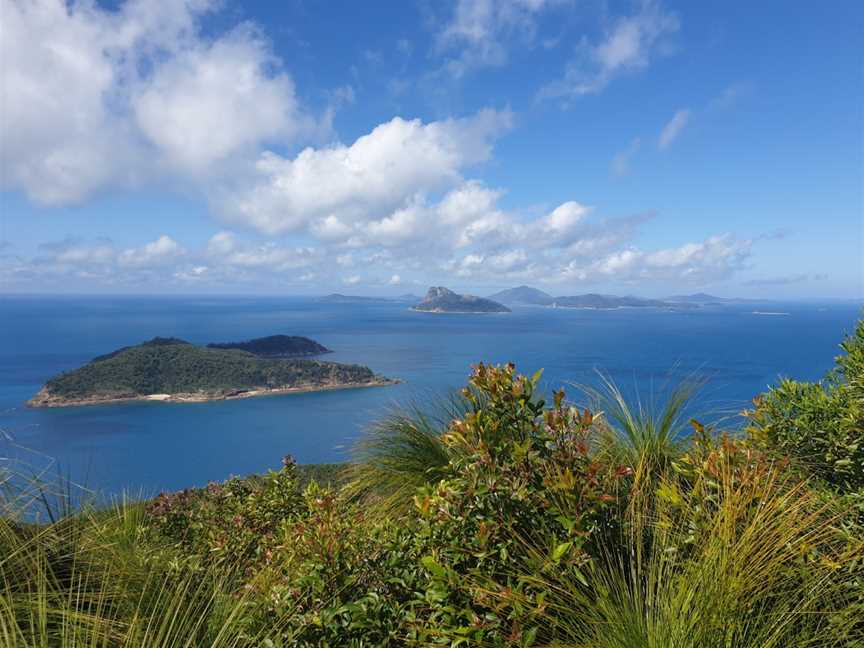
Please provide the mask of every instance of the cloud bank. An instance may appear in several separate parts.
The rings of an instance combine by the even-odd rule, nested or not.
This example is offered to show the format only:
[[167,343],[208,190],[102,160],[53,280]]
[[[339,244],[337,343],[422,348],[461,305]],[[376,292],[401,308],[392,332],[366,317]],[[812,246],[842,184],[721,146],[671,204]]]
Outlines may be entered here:
[[[501,207],[506,188],[490,186],[477,177],[482,165],[494,159],[495,144],[514,127],[515,117],[509,109],[488,108],[457,117],[429,120],[394,116],[347,143],[328,131],[333,112],[315,115],[300,100],[289,72],[255,24],[241,23],[215,35],[202,33],[201,21],[218,7],[212,0],[129,0],[112,11],[90,2],[0,0],[4,22],[0,56],[4,62],[4,119],[0,121],[3,189],[22,192],[41,205],[60,206],[83,202],[102,191],[127,188],[183,190],[206,200],[219,224],[207,240],[180,242],[172,230],[136,247],[119,247],[110,240],[69,238],[44,245],[36,254],[22,254],[10,245],[0,249],[0,277],[11,286],[45,285],[70,279],[106,286],[235,286],[253,284],[279,288],[302,285],[406,285],[454,280],[474,285],[525,282],[575,285],[602,282],[679,281],[701,283],[726,278],[747,264],[753,242],[724,232],[664,250],[637,247],[638,232],[654,217],[648,213],[611,217],[577,200],[522,210]],[[677,16],[646,0],[630,15],[610,21],[601,38],[581,41],[565,77],[545,90],[548,97],[597,93],[620,74],[646,67],[680,26]],[[459,0],[435,39],[439,55],[462,71],[501,63],[507,56],[503,43],[516,37],[532,43],[541,13],[568,3],[550,0]],[[660,147],[671,145],[686,124],[690,112],[681,109],[662,131]],[[613,163],[613,172],[623,176],[640,145],[638,138]],[[356,101],[351,87],[340,87],[330,93],[342,105]]]

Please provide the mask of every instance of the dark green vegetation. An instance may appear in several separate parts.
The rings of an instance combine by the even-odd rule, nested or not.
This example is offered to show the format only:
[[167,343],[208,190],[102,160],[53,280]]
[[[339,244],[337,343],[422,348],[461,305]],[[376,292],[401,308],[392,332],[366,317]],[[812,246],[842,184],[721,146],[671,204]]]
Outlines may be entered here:
[[324,467],[323,486],[287,459],[278,472],[158,497],[144,504],[122,502],[106,509],[86,509],[41,526],[22,524],[13,512],[45,491],[2,489],[5,517],[0,522],[0,646],[323,646],[563,646],[587,648],[848,648],[864,646],[864,510],[862,401],[864,397],[864,322],[844,344],[835,372],[816,385],[785,381],[758,399],[740,429],[711,429],[688,415],[695,384],[683,383],[659,408],[632,407],[613,384],[578,397],[592,406],[577,406],[557,391],[548,402],[535,390],[539,376],[521,377],[512,366],[477,366],[461,396],[430,413],[427,407],[396,412],[379,423],[336,478]]
[[36,406],[46,406],[138,398],[161,394],[187,396],[191,399],[204,399],[240,395],[244,392],[301,388],[327,388],[342,385],[360,385],[386,382],[366,367],[300,359],[294,360],[262,358],[246,351],[199,347],[174,338],[156,338],[137,346],[128,347],[95,359],[81,368],[62,374],[48,381],[42,391],[29,404]]
[[572,308],[611,309],[626,307],[631,308],[643,308],[686,309],[701,305],[716,304],[723,300],[713,298],[707,302],[702,300],[700,296],[683,296],[666,300],[646,299],[630,296],[620,297],[611,295],[589,294],[570,296],[559,296],[555,297],[544,292],[527,286],[520,286],[515,288],[502,291],[488,297],[502,303]]
[[459,295],[444,287],[431,287],[423,301],[413,307],[413,310],[428,312],[477,313],[497,313],[510,312],[509,308],[495,301],[470,295]]
[[345,464],[331,463],[325,464],[303,464],[297,466],[298,478],[298,486],[303,489],[311,482],[315,481],[318,485],[327,487],[336,486],[342,486],[345,482]]
[[208,348],[225,349],[235,349],[248,352],[261,357],[275,357],[280,358],[305,356],[322,354],[330,352],[326,347],[309,338],[298,336],[274,335],[241,342],[225,343],[215,343],[207,344]]
[[[136,346],[139,347],[157,347],[174,345],[179,344],[184,344],[189,345],[189,343],[178,338],[170,337],[161,337],[157,336]],[[97,362],[110,359],[131,349],[137,348],[135,346],[126,346],[96,357],[90,362]]]
[[864,513],[864,320],[858,323],[855,334],[842,344],[844,354],[838,357],[836,368],[819,383],[802,383],[786,378],[767,393],[754,400],[754,410],[747,412],[750,422],[749,432],[764,448],[776,448],[785,455],[792,457],[805,474],[813,476],[837,492],[859,498],[858,502]]

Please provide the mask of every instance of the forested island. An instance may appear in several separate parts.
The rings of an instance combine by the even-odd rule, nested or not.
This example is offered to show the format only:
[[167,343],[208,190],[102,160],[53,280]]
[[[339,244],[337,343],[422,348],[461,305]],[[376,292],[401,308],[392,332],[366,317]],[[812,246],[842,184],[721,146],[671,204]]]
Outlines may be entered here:
[[509,308],[495,301],[471,295],[460,295],[444,287],[431,287],[423,301],[413,307],[413,310],[424,312],[445,313],[504,313],[511,312]]
[[233,349],[245,351],[261,357],[270,358],[286,358],[319,355],[332,352],[319,343],[309,338],[298,336],[274,335],[240,342],[216,343],[207,344],[207,348],[226,349]]
[[368,367],[305,359],[277,357],[272,355],[290,349],[324,347],[306,337],[304,343],[292,343],[287,335],[240,342],[234,346],[227,345],[201,347],[176,338],[157,338],[98,357],[81,367],[50,379],[27,404],[31,407],[57,407],[139,400],[179,402],[196,402],[286,393],[385,385],[396,382],[377,375]]

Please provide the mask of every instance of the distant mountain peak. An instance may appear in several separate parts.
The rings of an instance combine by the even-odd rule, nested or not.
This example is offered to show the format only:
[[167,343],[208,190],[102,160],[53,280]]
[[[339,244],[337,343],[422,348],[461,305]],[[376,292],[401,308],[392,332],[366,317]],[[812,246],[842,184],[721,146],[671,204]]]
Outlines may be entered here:
[[454,292],[446,287],[441,286],[433,287],[435,286],[429,288],[429,289],[424,300],[430,300],[442,298],[453,297],[459,296]]
[[512,289],[504,290],[488,297],[490,299],[504,303],[518,304],[547,305],[551,304],[555,300],[552,296],[538,289],[526,285],[522,285]]
[[511,312],[507,307],[495,301],[471,295],[461,295],[443,286],[434,286],[429,288],[426,296],[421,303],[413,307],[414,310],[429,312],[472,313],[482,313]]

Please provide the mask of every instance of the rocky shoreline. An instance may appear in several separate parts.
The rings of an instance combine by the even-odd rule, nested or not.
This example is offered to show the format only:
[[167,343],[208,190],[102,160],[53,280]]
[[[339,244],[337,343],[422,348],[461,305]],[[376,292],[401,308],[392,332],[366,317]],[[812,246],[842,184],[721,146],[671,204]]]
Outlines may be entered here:
[[386,378],[377,378],[371,381],[352,383],[317,384],[297,385],[289,387],[240,389],[216,392],[202,392],[167,394],[125,394],[97,395],[88,397],[72,398],[54,395],[45,386],[25,404],[29,408],[53,408],[113,404],[131,402],[195,403],[287,394],[386,386],[400,383],[402,381]]

